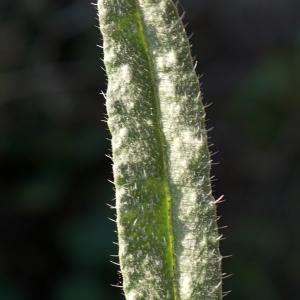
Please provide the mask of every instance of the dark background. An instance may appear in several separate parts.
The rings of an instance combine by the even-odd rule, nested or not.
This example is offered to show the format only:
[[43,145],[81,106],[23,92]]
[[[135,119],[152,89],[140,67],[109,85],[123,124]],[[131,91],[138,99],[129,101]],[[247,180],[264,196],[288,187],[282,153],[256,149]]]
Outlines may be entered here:
[[[105,155],[110,153],[109,133],[103,120],[105,116],[104,98],[98,94],[107,87],[101,61],[102,51],[96,45],[102,42],[97,28],[96,9],[86,0],[0,0],[0,241],[0,300],[82,300],[123,299],[120,289],[110,286],[119,282],[117,267],[110,263],[110,254],[116,254],[114,224],[107,219],[115,217],[106,204],[113,203],[113,188],[107,179],[112,179],[111,162]],[[229,225],[222,232],[226,238],[221,245],[222,255],[233,255],[224,261],[224,271],[233,275],[224,281],[225,291],[233,290],[225,299],[300,300],[300,229],[299,222],[300,136],[299,132],[300,94],[300,0],[230,0],[224,1],[206,0],[180,1],[187,13],[188,32],[192,34],[193,53],[198,61],[198,73],[203,75],[201,79],[205,103],[214,103],[207,111],[209,128],[215,127],[210,133],[211,149],[215,153],[213,171],[216,178],[214,192],[216,198],[225,193],[226,202],[219,206],[220,226]]]

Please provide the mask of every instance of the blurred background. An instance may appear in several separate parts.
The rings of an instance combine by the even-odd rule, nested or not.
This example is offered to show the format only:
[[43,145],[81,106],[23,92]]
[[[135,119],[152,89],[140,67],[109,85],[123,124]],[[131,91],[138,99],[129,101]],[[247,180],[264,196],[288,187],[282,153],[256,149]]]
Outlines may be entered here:
[[[112,179],[111,162],[105,155],[110,153],[109,133],[103,120],[105,116],[104,98],[99,93],[107,88],[101,61],[102,51],[96,45],[102,42],[97,28],[96,9],[88,0],[0,0],[0,245],[0,300],[79,300],[124,299],[120,289],[110,286],[119,283],[118,268],[110,262],[110,254],[117,254],[114,223],[107,219],[115,217],[106,204],[113,204],[113,188],[107,179]],[[221,231],[226,237],[221,246],[222,253],[233,257],[224,260],[224,271],[233,275],[224,281],[224,291],[233,290],[225,299],[300,300],[300,228],[299,224],[300,146],[300,2],[296,0],[229,0],[225,1],[207,0],[181,0],[181,6],[185,8],[188,33],[192,33],[193,54],[198,60],[197,72],[201,75],[202,89],[206,104],[212,104],[207,111],[209,128],[215,128],[210,133],[211,151],[215,152],[213,169],[215,198],[225,193],[226,202],[219,206],[220,226],[229,225]]]

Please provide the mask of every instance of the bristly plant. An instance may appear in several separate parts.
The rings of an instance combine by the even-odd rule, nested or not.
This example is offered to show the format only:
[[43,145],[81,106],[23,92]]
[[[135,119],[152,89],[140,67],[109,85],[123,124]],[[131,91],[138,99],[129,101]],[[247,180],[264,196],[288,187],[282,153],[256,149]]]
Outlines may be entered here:
[[172,0],[98,0],[100,27],[103,37],[104,60],[108,79],[106,102],[108,117],[108,124],[112,137],[113,170],[116,193],[116,204],[120,267],[123,279],[123,288],[127,300],[149,299],[186,300],[222,300],[221,256],[219,250],[220,237],[218,233],[216,211],[216,201],[212,195],[210,177],[211,161],[207,143],[207,135],[205,127],[205,115],[198,80],[192,60],[189,42],[180,17]]

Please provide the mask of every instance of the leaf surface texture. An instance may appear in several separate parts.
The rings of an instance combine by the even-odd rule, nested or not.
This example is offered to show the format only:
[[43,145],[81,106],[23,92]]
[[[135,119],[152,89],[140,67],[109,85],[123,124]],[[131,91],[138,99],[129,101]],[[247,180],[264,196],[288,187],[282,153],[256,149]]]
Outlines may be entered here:
[[112,135],[113,165],[114,180],[116,191],[116,201],[119,255],[125,295],[128,300],[149,299],[192,300],[218,300],[222,298],[219,241],[216,218],[216,204],[211,192],[210,175],[210,158],[205,127],[205,114],[202,102],[198,79],[193,66],[189,42],[175,6],[171,0],[98,0],[100,27],[103,37],[104,61],[108,78],[106,101],[108,117],[108,125]]

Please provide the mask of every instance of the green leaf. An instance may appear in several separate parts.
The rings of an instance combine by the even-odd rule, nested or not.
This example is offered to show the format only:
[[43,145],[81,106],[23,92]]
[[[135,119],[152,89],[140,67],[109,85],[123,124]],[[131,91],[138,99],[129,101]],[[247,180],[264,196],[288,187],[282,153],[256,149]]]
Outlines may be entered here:
[[186,300],[191,299],[214,300],[222,298],[219,244],[219,238],[216,219],[216,202],[212,196],[210,180],[210,158],[205,127],[205,113],[202,103],[198,79],[193,66],[188,39],[176,8],[171,0],[98,0],[100,27],[103,37],[104,61],[108,78],[106,101],[108,116],[108,125],[112,135],[113,167],[116,197],[117,222],[119,245],[119,256],[125,295],[128,300],[147,299],[167,299]]

